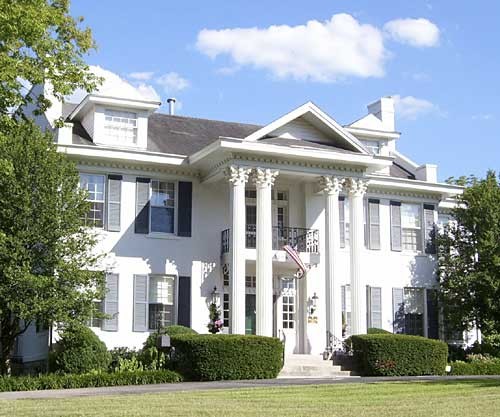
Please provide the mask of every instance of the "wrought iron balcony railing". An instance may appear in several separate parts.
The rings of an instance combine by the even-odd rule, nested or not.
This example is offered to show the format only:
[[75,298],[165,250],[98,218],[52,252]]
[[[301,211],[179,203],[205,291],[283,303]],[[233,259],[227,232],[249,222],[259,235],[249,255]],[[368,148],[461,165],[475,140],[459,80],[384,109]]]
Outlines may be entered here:
[[[316,229],[311,229],[295,227],[280,227],[276,226],[272,228],[272,250],[282,250],[285,245],[289,245],[300,252],[315,253],[319,253],[319,231]],[[246,225],[246,248],[256,248],[256,225]],[[229,252],[230,248],[230,229],[222,230],[221,239],[221,251],[223,254]]]

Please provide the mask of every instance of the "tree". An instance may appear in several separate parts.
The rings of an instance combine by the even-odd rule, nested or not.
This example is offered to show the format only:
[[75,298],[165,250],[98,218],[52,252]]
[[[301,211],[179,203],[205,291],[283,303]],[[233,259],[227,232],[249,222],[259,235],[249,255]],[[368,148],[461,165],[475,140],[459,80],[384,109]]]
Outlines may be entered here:
[[10,359],[17,336],[23,333],[29,325],[37,321],[46,323],[67,324],[84,322],[93,312],[93,301],[103,297],[104,275],[97,270],[99,257],[93,254],[96,237],[92,230],[84,227],[83,220],[89,209],[85,192],[78,188],[79,176],[75,166],[64,154],[58,153],[50,134],[44,134],[30,121],[21,121],[14,124],[3,125],[0,131],[0,164],[3,168],[0,180],[0,373],[8,372]]
[[439,258],[440,296],[443,305],[446,326],[454,330],[467,330],[474,324],[485,334],[500,333],[500,185],[495,172],[489,171],[485,179],[478,179],[474,177],[454,179],[450,181],[466,187],[462,195],[458,197],[458,206],[452,211],[453,221],[436,236]]
[[26,92],[26,84],[37,85],[49,80],[53,88],[53,94],[58,100],[73,92],[77,87],[91,92],[97,85],[100,79],[88,71],[88,67],[83,60],[83,56],[96,47],[89,28],[80,28],[83,18],[74,19],[69,13],[69,0],[26,0],[20,1],[0,0],[0,117],[9,113],[14,109],[21,115],[27,104],[32,103],[38,112],[44,112],[51,104],[45,96],[34,97]]

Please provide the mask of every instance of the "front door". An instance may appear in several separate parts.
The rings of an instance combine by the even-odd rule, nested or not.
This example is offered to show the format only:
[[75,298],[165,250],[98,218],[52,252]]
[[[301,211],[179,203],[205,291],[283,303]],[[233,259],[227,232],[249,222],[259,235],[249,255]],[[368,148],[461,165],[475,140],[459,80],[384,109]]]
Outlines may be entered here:
[[297,310],[297,301],[296,280],[295,278],[287,279],[277,278],[277,286],[280,290],[278,300],[276,304],[276,324],[278,331],[278,335],[285,339],[285,349],[286,353],[297,353],[298,347]]

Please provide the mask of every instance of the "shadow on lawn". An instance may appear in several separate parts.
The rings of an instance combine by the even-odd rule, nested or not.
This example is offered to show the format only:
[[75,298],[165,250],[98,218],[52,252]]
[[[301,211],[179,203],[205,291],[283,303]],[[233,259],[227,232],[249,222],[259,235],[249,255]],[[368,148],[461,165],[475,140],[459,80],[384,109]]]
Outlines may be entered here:
[[[474,388],[499,387],[500,387],[500,377],[491,377],[493,378],[481,379],[467,379],[441,380],[423,380],[420,382],[435,386],[437,385],[442,386],[451,386],[456,385],[465,384],[469,387]],[[413,383],[417,381],[408,381],[408,383]]]

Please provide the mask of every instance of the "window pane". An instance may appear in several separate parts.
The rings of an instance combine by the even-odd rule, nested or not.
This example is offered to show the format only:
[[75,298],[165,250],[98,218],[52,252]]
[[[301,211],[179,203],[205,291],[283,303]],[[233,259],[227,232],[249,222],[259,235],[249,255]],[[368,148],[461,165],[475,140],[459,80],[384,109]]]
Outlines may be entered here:
[[105,121],[104,128],[106,137],[114,141],[127,144],[136,143],[137,139],[137,114],[132,112],[121,111],[106,109],[105,112]]
[[154,232],[170,233],[174,233],[174,208],[169,208],[151,207],[151,231]]
[[174,323],[174,278],[169,276],[151,276],[149,282],[149,325],[150,329],[158,329]]
[[416,204],[401,204],[401,219],[403,228],[420,228],[421,224],[420,205]]
[[93,227],[103,227],[105,191],[105,178],[103,175],[87,174],[80,174],[80,187],[88,192],[87,201],[91,202],[91,206],[88,213],[83,219],[86,226]]
[[405,326],[405,334],[424,336],[424,289],[420,288],[405,288],[404,293]]

